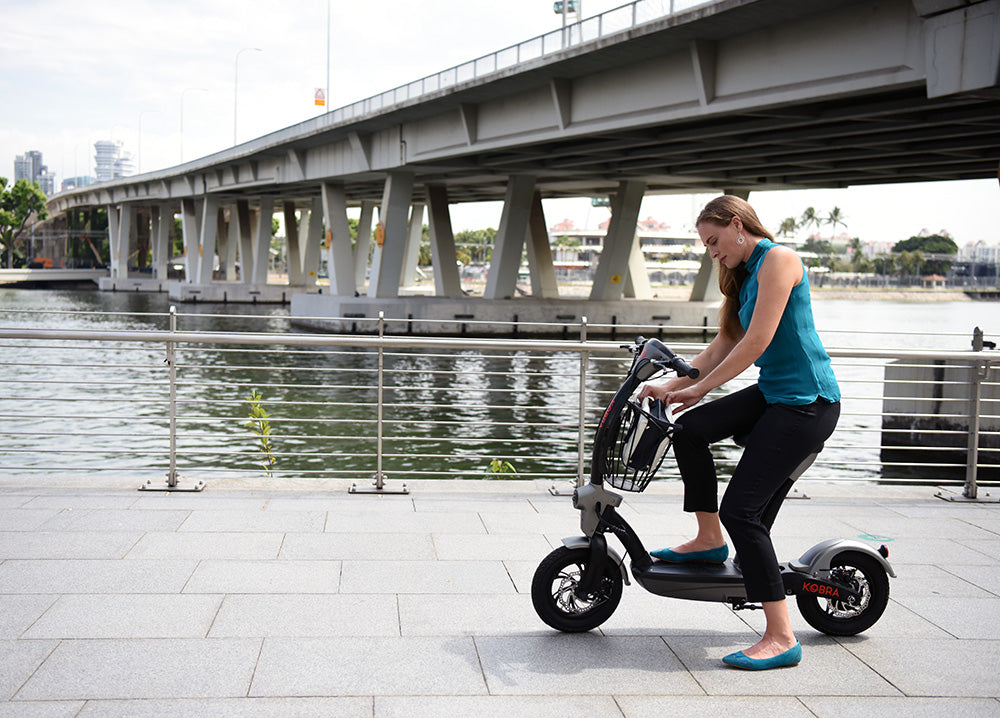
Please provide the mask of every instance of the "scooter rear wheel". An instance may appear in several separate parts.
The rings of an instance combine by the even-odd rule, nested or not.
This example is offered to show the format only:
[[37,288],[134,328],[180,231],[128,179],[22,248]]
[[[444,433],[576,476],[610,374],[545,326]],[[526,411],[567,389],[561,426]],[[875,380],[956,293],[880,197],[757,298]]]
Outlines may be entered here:
[[856,604],[830,598],[801,593],[796,595],[797,604],[804,619],[814,628],[829,635],[840,636],[855,635],[869,628],[879,620],[888,604],[889,594],[889,580],[884,568],[875,558],[856,552],[844,552],[836,556],[831,563],[831,580],[846,583],[862,597]]
[[604,571],[592,595],[585,598],[577,596],[575,591],[590,559],[590,550],[586,548],[570,548],[563,546],[553,551],[540,563],[534,575],[531,591],[533,605],[540,618],[551,627],[564,632],[583,632],[598,627],[613,614],[619,604],[623,591],[623,580],[620,567],[612,561],[606,562]]

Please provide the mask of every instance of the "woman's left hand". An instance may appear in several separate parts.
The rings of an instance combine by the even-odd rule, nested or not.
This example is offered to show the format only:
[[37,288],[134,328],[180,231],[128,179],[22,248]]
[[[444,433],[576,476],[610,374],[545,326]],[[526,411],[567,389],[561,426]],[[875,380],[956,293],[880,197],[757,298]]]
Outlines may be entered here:
[[701,401],[707,392],[699,384],[695,384],[689,387],[667,393],[664,399],[665,403],[669,406],[677,406],[675,411],[679,412],[694,406]]

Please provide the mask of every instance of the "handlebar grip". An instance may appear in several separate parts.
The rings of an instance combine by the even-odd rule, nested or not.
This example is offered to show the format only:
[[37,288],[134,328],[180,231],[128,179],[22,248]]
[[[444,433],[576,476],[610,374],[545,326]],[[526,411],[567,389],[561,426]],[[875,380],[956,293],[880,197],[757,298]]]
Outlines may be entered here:
[[673,362],[674,367],[678,374],[693,379],[697,379],[700,375],[700,370],[692,366],[679,357],[676,357]]

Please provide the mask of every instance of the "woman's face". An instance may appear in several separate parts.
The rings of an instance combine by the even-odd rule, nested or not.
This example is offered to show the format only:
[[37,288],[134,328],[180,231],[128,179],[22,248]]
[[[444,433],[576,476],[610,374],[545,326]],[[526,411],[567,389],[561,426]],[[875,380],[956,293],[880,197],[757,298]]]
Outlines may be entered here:
[[728,268],[733,269],[746,260],[747,256],[747,243],[740,244],[737,240],[742,226],[740,220],[734,217],[728,224],[723,225],[710,221],[704,221],[698,225],[697,229],[702,242],[709,251],[712,258],[717,259]]

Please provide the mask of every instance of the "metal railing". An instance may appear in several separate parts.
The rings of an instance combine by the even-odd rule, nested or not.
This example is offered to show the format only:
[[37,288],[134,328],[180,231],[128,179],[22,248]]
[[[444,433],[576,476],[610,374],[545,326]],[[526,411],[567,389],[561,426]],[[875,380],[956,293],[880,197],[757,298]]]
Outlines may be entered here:
[[633,29],[646,23],[703,5],[710,4],[719,0],[638,0],[605,12],[499,50],[336,109],[330,110],[329,121],[335,124],[356,119],[374,113],[385,112],[393,107],[473,80],[482,79],[527,62],[538,60],[570,48]]
[[[459,478],[511,478],[580,483],[587,473],[594,429],[630,358],[617,341],[593,341],[587,334],[611,329],[582,323],[570,325],[575,340],[505,339],[392,335],[381,318],[352,336],[287,332],[178,330],[178,316],[187,324],[213,319],[213,315],[174,313],[106,315],[102,328],[44,329],[28,325],[0,328],[0,474],[113,472],[138,477],[166,475],[166,486],[175,488],[184,476],[196,480],[273,474],[286,477],[370,480],[381,491],[388,479]],[[841,423],[806,479],[922,482],[964,485],[963,494],[974,499],[979,483],[996,481],[999,464],[1000,383],[995,370],[1000,358],[994,351],[944,351],[829,348],[844,393]],[[251,390],[259,390],[271,447],[266,451],[249,413]],[[668,342],[680,354],[691,358],[703,348],[702,327],[692,327],[688,340]],[[738,460],[738,448],[721,446],[717,461],[724,466]],[[755,380],[752,370],[726,387],[732,391]],[[657,330],[616,326],[622,338]],[[661,478],[678,477],[669,459],[659,473]],[[266,320],[272,328],[276,317],[239,317],[239,321]]]

